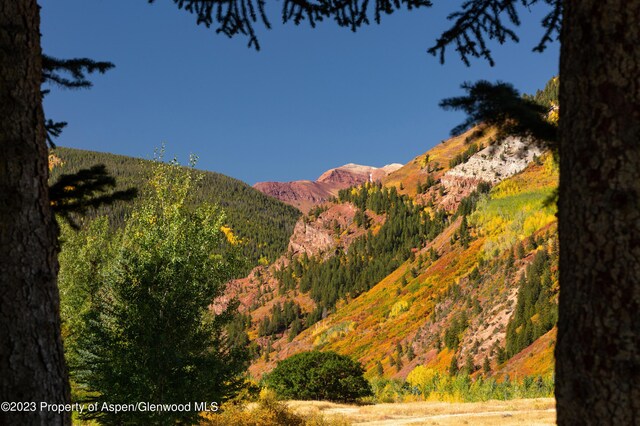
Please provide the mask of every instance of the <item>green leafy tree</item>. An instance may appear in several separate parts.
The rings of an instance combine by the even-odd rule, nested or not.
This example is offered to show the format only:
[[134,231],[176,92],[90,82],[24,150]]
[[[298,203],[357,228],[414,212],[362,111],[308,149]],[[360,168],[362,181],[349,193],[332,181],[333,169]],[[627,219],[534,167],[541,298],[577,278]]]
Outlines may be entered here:
[[312,351],[297,354],[279,362],[275,369],[265,377],[265,383],[277,393],[280,398],[287,399],[318,400],[341,401],[341,402],[354,401],[360,398],[372,395],[370,384],[363,378],[364,370],[361,365],[350,358],[333,352]]
[[[218,315],[208,309],[213,300],[222,294],[225,282],[232,277],[240,264],[233,247],[221,230],[225,215],[215,206],[203,205],[194,210],[188,209],[188,201],[197,177],[174,164],[158,163],[150,185],[150,196],[132,215],[124,229],[108,238],[104,219],[89,227],[84,237],[65,248],[60,279],[63,313],[69,336],[68,357],[73,379],[77,383],[80,400],[102,403],[145,401],[157,403],[186,403],[192,401],[222,401],[234,394],[241,382],[240,375],[245,369],[248,356],[242,330],[231,332],[227,328],[235,317],[237,304],[231,303]],[[86,416],[97,417],[104,424],[141,423],[171,424],[194,421],[198,412],[119,412],[99,411]]]

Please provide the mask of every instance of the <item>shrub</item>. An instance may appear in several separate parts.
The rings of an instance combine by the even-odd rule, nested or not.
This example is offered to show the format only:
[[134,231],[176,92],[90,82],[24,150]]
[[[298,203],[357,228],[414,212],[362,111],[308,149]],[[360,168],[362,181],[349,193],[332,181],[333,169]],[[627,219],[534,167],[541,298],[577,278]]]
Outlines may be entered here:
[[203,426],[320,426],[346,426],[351,424],[338,416],[325,417],[319,412],[300,413],[285,403],[277,400],[273,393],[263,390],[257,403],[247,405],[241,401],[223,404],[219,412],[202,413],[199,424]]
[[434,369],[419,365],[409,373],[406,380],[409,385],[419,391],[425,398],[429,396],[429,394],[435,390],[440,378],[440,374]]
[[265,378],[266,385],[275,391],[280,398],[287,399],[316,400],[324,400],[345,402],[372,395],[370,386],[363,376],[364,370],[362,366],[348,357],[332,352],[325,352],[313,351],[297,354],[278,363],[277,367]]
[[291,411],[285,403],[277,401],[275,397],[268,393],[262,393],[257,405],[254,409],[250,410],[243,403],[233,403],[223,404],[221,412],[213,413],[202,413],[200,424],[208,426],[277,426],[281,425],[296,426],[302,426],[306,423],[304,418]]

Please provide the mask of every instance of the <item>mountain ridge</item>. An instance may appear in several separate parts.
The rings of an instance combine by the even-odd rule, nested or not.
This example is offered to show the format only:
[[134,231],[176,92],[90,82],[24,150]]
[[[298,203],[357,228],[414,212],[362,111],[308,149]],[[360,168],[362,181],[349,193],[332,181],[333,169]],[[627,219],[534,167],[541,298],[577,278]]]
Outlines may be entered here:
[[296,207],[304,213],[336,196],[339,190],[364,183],[368,181],[376,182],[403,166],[397,163],[389,164],[379,168],[377,167],[360,165],[353,163],[349,163],[342,166],[330,169],[321,174],[315,181],[305,180],[299,180],[287,182],[259,182],[253,185],[254,188],[281,201]]

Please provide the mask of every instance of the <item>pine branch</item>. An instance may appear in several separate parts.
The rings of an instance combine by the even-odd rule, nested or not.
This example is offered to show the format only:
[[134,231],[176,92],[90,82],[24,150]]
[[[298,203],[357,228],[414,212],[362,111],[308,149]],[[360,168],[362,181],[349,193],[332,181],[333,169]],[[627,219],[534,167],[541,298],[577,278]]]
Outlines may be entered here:
[[547,4],[551,6],[552,10],[543,18],[542,23],[543,28],[545,28],[545,32],[539,44],[534,49],[534,51],[543,52],[546,48],[547,44],[552,42],[559,37],[562,19],[562,4],[561,0],[544,0]]
[[[421,7],[429,7],[433,4],[431,0],[377,0],[373,3],[369,0],[284,0],[281,17],[284,23],[291,22],[297,25],[307,20],[311,27],[315,27],[317,23],[327,19],[333,19],[340,27],[347,27],[354,31],[358,28],[369,23],[369,14],[373,14],[376,23],[380,22],[382,14],[390,14],[404,6],[409,10]],[[271,28],[265,9],[265,0],[173,0],[178,7],[196,15],[197,24],[202,24],[208,27],[217,24],[216,32],[232,37],[238,34],[246,35],[249,39],[248,46],[260,51],[260,46],[255,29],[255,24],[261,21],[267,29]],[[148,0],[150,4],[156,0]]]
[[429,48],[428,52],[435,56],[439,54],[440,62],[444,63],[445,48],[454,43],[458,52],[464,64],[469,65],[469,56],[478,58],[483,57],[493,66],[494,62],[490,51],[487,46],[487,39],[491,40],[496,39],[501,45],[509,39],[517,42],[519,40],[514,31],[506,26],[501,18],[505,12],[511,25],[518,26],[520,22],[515,6],[518,2],[526,5],[527,0],[468,0],[462,4],[462,10],[449,15],[446,19],[455,20],[454,25],[440,36],[433,47]]
[[[486,59],[492,66],[495,64],[488,45],[488,41],[495,40],[502,45],[509,40],[516,42],[520,41],[511,26],[516,27],[520,25],[520,20],[517,9],[518,4],[528,8],[542,0],[469,0],[463,3],[461,10],[448,15],[449,20],[455,21],[452,27],[446,31],[436,40],[436,44],[428,49],[428,53],[438,57],[443,64],[446,48],[453,44],[464,63],[469,66],[471,57]],[[543,0],[548,5],[552,7],[551,12],[543,19],[542,24],[546,30],[540,42],[533,50],[542,51],[553,39],[553,35],[559,33],[561,21],[561,0]]]
[[[255,30],[254,25],[260,20],[268,30],[272,27],[268,21],[265,10],[265,0],[172,0],[177,7],[195,15],[197,25],[203,24],[208,28],[217,22],[218,26],[215,32],[224,34],[230,38],[239,34],[249,37],[248,46],[260,51],[260,45]],[[150,4],[155,2],[155,0],[147,0]]]
[[433,3],[429,0],[376,0],[374,5],[368,0],[320,0],[316,1],[298,0],[285,0],[283,7],[282,17],[284,23],[292,21],[297,25],[307,19],[311,26],[315,28],[316,22],[331,18],[341,27],[347,27],[355,32],[359,27],[370,24],[368,16],[373,12],[374,21],[379,24],[381,20],[382,14],[390,14],[404,6],[409,10],[421,7],[431,7]]
[[[54,84],[60,87],[70,89],[89,88],[93,85],[87,78],[87,74],[92,74],[96,72],[103,74],[115,66],[109,62],[97,62],[87,58],[61,59],[56,58],[46,55],[42,55],[42,82],[47,83]],[[48,118],[45,122],[46,139],[51,148],[55,148],[54,138],[58,138],[67,124],[66,122],[55,122]],[[42,90],[43,97],[48,94],[51,90]]]
[[61,59],[56,58],[46,55],[42,55],[43,83],[50,83],[61,87],[70,89],[87,88],[92,87],[92,83],[87,79],[87,75],[97,72],[102,74],[115,67],[111,62],[97,61],[87,58]]
[[131,201],[137,194],[137,190],[134,188],[108,193],[109,188],[115,188],[116,184],[115,178],[108,174],[105,166],[101,164],[87,169],[83,169],[73,174],[63,174],[48,190],[53,211],[66,221],[75,229],[80,228],[73,216],[81,216],[86,214],[87,210],[91,208],[95,209],[103,205],[109,205],[119,200],[124,201]]
[[455,97],[442,100],[439,105],[446,110],[461,110],[467,114],[467,119],[451,131],[452,135],[459,135],[469,128],[482,123],[496,127],[498,131],[497,137],[501,138],[511,135],[516,135],[533,138],[547,143],[553,148],[557,139],[557,127],[544,118],[548,112],[547,108],[529,99],[523,98],[511,84],[500,82],[492,83],[482,80],[475,83],[464,83],[461,87],[467,92],[466,96]]
[[61,134],[63,130],[67,125],[67,122],[55,122],[48,118],[45,122],[46,139],[52,149],[55,149],[56,145],[53,141],[54,138],[58,138]]

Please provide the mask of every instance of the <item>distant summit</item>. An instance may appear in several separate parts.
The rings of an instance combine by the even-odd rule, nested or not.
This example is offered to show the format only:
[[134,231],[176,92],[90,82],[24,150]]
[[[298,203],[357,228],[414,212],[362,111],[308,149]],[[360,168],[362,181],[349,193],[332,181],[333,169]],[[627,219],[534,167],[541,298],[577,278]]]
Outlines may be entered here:
[[294,206],[306,213],[313,207],[320,204],[337,195],[339,190],[359,185],[368,181],[377,182],[403,166],[399,164],[390,164],[380,168],[349,163],[326,171],[315,181],[306,180],[287,182],[260,182],[255,184],[254,188],[279,200]]

